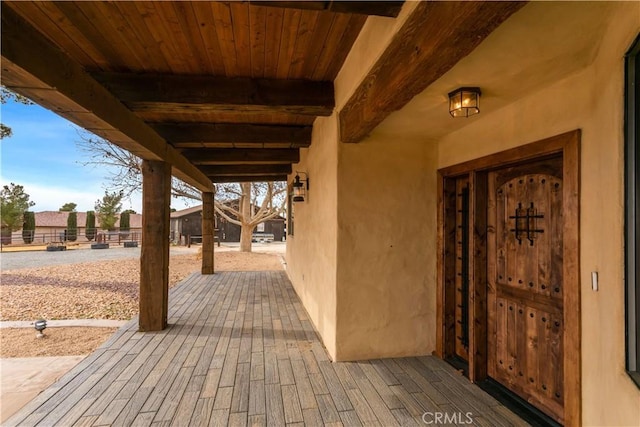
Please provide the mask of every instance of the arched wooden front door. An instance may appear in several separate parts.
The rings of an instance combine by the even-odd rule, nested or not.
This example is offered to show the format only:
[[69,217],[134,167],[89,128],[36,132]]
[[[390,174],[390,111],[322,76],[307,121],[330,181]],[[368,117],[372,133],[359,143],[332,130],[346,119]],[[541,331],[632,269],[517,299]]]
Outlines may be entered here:
[[558,421],[564,423],[563,348],[563,202],[562,158],[555,158],[534,163],[492,171],[488,175],[487,236],[487,283],[488,375]]

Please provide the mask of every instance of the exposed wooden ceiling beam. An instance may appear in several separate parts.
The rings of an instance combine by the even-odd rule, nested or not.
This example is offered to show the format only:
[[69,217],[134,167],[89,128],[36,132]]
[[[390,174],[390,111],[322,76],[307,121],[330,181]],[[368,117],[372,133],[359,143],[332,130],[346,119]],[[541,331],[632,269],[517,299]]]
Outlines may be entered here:
[[215,183],[225,183],[248,182],[264,182],[283,181],[287,181],[288,178],[287,175],[253,175],[249,176],[243,175],[236,175],[234,176],[219,176],[211,177],[211,180]]
[[301,148],[308,147],[308,143],[304,145],[288,143],[264,143],[258,142],[240,143],[218,142],[183,142],[181,143],[174,143],[173,146],[179,150],[190,149],[252,149],[252,150],[265,148],[266,149],[280,149]]
[[200,165],[241,164],[251,163],[274,164],[289,164],[299,162],[299,149],[242,149],[233,148],[229,149],[191,149],[182,151],[182,155],[189,159],[193,164]]
[[351,143],[358,142],[369,133],[391,113],[401,108],[416,95],[425,89],[471,52],[496,28],[510,16],[526,4],[526,2],[485,2],[481,1],[441,2],[424,1],[419,4],[340,112],[340,130],[342,142]]
[[223,124],[201,123],[151,123],[150,125],[161,135],[177,147],[179,143],[251,143],[255,144],[268,143],[284,143],[291,144],[291,147],[308,147],[311,142],[312,126],[257,125],[253,124]]
[[271,1],[249,0],[252,5],[266,6],[286,8],[291,8],[307,10],[329,11],[339,13],[345,13],[382,16],[391,17],[397,17],[405,1]]
[[86,124],[100,122],[103,132],[116,130],[118,139],[113,142],[145,159],[166,161],[172,165],[174,175],[203,191],[213,191],[213,186],[210,180],[184,157],[180,154],[93,78],[77,63],[73,61],[44,37],[2,1],[1,8],[1,27],[2,83],[13,90],[38,101],[82,127],[92,128]]
[[291,173],[292,168],[291,164],[287,164],[283,165],[279,164],[274,165],[254,164],[244,164],[242,165],[226,165],[204,166],[200,166],[200,170],[209,177],[229,176],[274,175],[286,175]]
[[266,112],[280,112],[318,116],[330,116],[335,106],[333,82],[323,81],[272,79],[233,78],[210,76],[120,73],[96,73],[92,75],[135,112],[209,112],[213,111]]

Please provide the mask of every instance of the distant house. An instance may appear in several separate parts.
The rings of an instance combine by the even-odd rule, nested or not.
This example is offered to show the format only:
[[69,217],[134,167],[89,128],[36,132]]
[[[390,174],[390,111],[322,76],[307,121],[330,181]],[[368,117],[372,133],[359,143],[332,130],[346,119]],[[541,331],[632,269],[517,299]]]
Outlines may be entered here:
[[[202,204],[194,207],[189,208],[170,213],[170,224],[171,240],[172,242],[184,244],[189,236],[202,236]],[[217,224],[216,222],[215,228],[217,228]]]
[[[70,212],[52,211],[35,212],[35,224],[36,222],[35,237],[35,241],[54,241],[63,240],[65,231],[67,227],[67,219]],[[86,212],[77,212],[78,241],[86,241],[86,232],[85,228],[86,220]],[[130,214],[130,231],[133,233],[137,232],[141,234],[142,226],[142,214]],[[100,225],[98,217],[96,215],[96,229],[100,232]],[[118,219],[115,226],[118,231],[120,223]]]
[[[187,236],[202,236],[202,204],[194,207],[174,212],[171,213],[171,240],[176,243],[180,242],[184,243]],[[215,222],[216,234],[220,242],[240,242],[241,227],[228,221],[216,212],[215,215]],[[282,241],[285,234],[284,229],[285,219],[282,217],[277,217],[259,224],[254,228],[254,233],[265,233],[274,235],[274,241]]]

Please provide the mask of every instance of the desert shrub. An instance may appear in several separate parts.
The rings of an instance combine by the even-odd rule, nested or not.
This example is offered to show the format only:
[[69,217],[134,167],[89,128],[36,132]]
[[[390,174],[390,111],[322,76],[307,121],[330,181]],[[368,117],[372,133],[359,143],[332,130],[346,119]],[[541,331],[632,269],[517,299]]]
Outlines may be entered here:
[[34,212],[26,211],[24,214],[24,219],[22,233],[22,237],[25,244],[29,244],[33,242],[36,225],[35,222],[35,216]]
[[77,213],[73,211],[69,213],[67,220],[67,228],[66,239],[70,241],[76,241],[77,239]]
[[95,212],[93,211],[87,211],[85,227],[85,232],[86,238],[90,241],[94,239],[96,235],[96,225]]
[[130,213],[126,211],[125,211],[120,214],[120,231],[127,232],[130,230]]

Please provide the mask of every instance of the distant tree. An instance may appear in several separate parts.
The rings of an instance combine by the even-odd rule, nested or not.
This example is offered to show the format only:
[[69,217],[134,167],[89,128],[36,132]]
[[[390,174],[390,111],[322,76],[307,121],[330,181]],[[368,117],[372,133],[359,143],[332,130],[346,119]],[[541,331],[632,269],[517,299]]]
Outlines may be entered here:
[[111,193],[105,190],[105,194],[101,200],[97,200],[95,204],[95,208],[100,224],[101,229],[106,230],[115,230],[115,225],[118,219],[118,214],[122,206],[121,202],[124,196],[122,192],[115,192]]
[[[11,100],[20,103],[27,105],[32,105],[33,103],[31,100],[8,89],[4,86],[0,86],[0,103],[4,104]],[[12,136],[12,129],[4,124],[0,122],[0,139]]]
[[72,212],[76,210],[77,206],[77,204],[72,202],[68,202],[70,203],[66,203],[58,210],[61,212]]
[[120,225],[119,227],[120,231],[124,231],[128,232],[130,229],[130,214],[129,210],[125,211],[120,214]]
[[96,235],[96,225],[95,212],[93,211],[87,211],[86,215],[85,230],[85,234],[86,238],[90,241],[94,239]]
[[76,241],[77,239],[77,212],[73,211],[72,211],[68,213],[67,222],[67,235],[66,233],[67,240],[72,241]]
[[134,210],[132,209],[128,209],[126,211],[125,209],[122,213],[136,214],[138,213]]
[[[84,152],[86,160],[81,163],[86,166],[96,166],[108,171],[110,175],[110,183],[109,190],[122,193],[124,197],[129,197],[133,194],[140,191],[142,180],[142,160],[130,152],[102,138],[96,136],[86,131],[79,131],[79,139],[76,144],[80,151]],[[201,191],[173,177],[171,192],[172,196],[194,201],[201,201]]]
[[260,183],[219,184],[216,188],[216,198],[214,202],[215,210],[226,220],[241,227],[240,246],[240,252],[252,252],[252,237],[253,231],[258,224],[279,216],[285,210],[287,184],[283,182],[262,182]]
[[[256,225],[273,218],[285,212],[287,183],[279,182],[259,182],[261,183],[222,184],[216,185],[216,196],[214,200],[214,207],[216,212],[228,221],[241,227],[241,251],[250,252],[252,232]],[[141,160],[133,154],[103,139],[82,131],[77,146],[88,155],[88,160],[82,164],[109,168],[111,172],[111,188],[123,194],[127,197],[140,190],[142,181],[141,166]],[[189,201],[201,201],[201,191],[173,177],[171,189],[172,196],[182,198]]]
[[25,192],[23,186],[12,183],[8,185],[4,185],[0,191],[0,210],[2,237],[2,242],[6,244],[11,244],[11,233],[18,230],[23,225],[24,217],[24,213],[32,206],[36,203],[29,201],[30,196]]
[[23,216],[22,237],[25,244],[29,244],[33,242],[34,238],[35,231],[36,225],[34,212],[26,211]]

